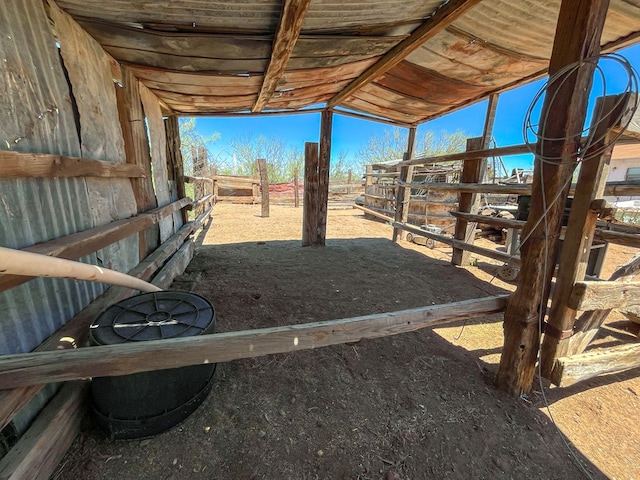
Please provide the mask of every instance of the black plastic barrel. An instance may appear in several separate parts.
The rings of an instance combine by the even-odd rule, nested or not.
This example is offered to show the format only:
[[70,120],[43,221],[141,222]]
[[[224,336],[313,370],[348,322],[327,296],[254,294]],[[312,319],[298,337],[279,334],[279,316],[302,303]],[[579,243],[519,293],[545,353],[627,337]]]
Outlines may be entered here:
[[[131,439],[148,437],[170,429],[188,417],[204,401],[211,389],[216,364],[200,365],[140,373],[122,376],[93,378],[91,385],[91,409],[93,418],[100,428],[112,439]],[[90,330],[90,344],[95,345],[107,345],[192,336],[213,333],[215,326],[215,309],[209,301],[202,297],[191,293],[178,291],[166,291],[138,295],[113,305],[103,312],[93,323]]]

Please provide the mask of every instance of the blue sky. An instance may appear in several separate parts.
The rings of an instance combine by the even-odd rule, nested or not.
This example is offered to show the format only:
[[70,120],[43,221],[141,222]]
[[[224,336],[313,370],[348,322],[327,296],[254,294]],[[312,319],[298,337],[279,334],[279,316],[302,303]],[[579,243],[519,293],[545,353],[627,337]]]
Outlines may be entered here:
[[[304,148],[304,142],[317,142],[319,138],[320,114],[304,114],[260,117],[233,118],[217,117],[196,119],[196,128],[204,136],[208,136],[216,132],[220,135],[219,139],[208,146],[213,156],[223,158],[230,154],[229,141],[249,135],[253,138],[263,135],[267,137],[277,136],[285,142],[288,147],[296,147],[302,152]],[[522,127],[526,110],[545,80],[540,80],[501,94],[498,105],[493,136],[499,146],[519,144],[523,141]],[[370,137],[381,135],[384,130],[395,128],[389,125],[340,115],[334,115],[332,146],[332,155],[336,155],[340,152],[346,152],[347,161],[352,160],[357,151],[364,147]],[[419,126],[418,135],[428,130],[436,132],[447,132],[464,131],[468,137],[481,136],[488,101],[484,101]],[[610,62],[602,65],[606,75],[606,91],[611,94],[619,93],[626,82],[626,78],[619,67]],[[531,155],[509,156],[503,159],[508,170],[515,167],[529,168],[533,164]],[[640,44],[617,52],[626,57],[636,70],[640,72]],[[602,81],[596,76],[592,97],[602,93]]]

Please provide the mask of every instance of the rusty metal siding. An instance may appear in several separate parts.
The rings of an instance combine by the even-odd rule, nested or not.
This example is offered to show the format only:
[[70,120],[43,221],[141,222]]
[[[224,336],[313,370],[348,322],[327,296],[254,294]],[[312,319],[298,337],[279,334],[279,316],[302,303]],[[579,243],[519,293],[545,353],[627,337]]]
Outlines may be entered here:
[[[60,61],[58,52],[41,0],[10,0],[0,3],[0,71],[3,94],[0,98],[0,148],[27,152],[50,153],[80,156],[81,151],[67,83]],[[24,247],[90,228],[94,226],[85,179],[16,179],[0,181],[0,245],[16,248]],[[20,286],[0,293],[0,354],[28,352],[32,350],[104,290],[103,285],[69,280],[35,279]],[[95,254],[82,258],[84,262],[96,264],[98,259]]]

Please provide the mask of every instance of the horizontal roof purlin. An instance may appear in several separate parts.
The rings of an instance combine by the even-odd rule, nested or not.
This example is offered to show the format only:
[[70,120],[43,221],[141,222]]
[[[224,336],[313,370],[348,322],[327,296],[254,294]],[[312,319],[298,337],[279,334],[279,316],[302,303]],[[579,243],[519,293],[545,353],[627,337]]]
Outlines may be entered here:
[[[439,116],[544,75],[548,65],[560,1],[511,0],[361,0],[356,3],[336,0],[312,0],[305,14],[300,35],[289,47],[291,51],[285,70],[269,80],[271,87],[266,98],[262,93],[263,111],[301,108],[324,103],[383,118],[405,125],[413,125]],[[178,114],[217,114],[250,111],[262,89],[282,11],[292,1],[256,0],[204,1],[200,0],[151,0],[141,3],[122,0],[57,0],[59,5],[73,15],[90,34],[117,60],[132,67],[134,73]],[[611,0],[602,40],[609,50],[637,42],[640,35],[640,7],[627,0]],[[404,50],[418,30],[426,33],[432,26],[434,31]],[[400,50],[400,55],[389,62],[389,55]]]

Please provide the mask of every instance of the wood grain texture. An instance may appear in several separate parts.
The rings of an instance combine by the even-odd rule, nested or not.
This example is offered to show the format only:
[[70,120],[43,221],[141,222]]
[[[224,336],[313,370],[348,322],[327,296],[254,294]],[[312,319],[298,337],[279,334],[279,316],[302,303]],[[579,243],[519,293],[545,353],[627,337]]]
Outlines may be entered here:
[[56,352],[44,352],[0,357],[0,384],[5,388],[13,388],[56,381],[90,377],[119,375],[191,365],[222,362],[271,354],[310,349],[356,341],[365,338],[376,338],[403,333],[454,321],[482,316],[502,311],[506,303],[506,295],[417,308],[408,310],[319,322],[216,334],[194,337],[95,347]]
[[[460,183],[474,183],[481,182],[485,167],[486,160],[481,157],[473,159],[465,160],[463,164],[463,169],[460,178]],[[462,217],[458,217],[456,223],[453,237],[458,240],[461,240],[468,244],[473,244],[475,239],[475,232],[476,224],[468,221]],[[458,192],[458,211],[473,214],[477,213],[480,199],[476,194],[468,192]],[[469,251],[460,249],[454,247],[451,260],[452,265],[469,265]],[[483,148],[483,137],[481,137],[467,139],[467,151],[479,150]]]
[[[168,172],[166,138],[163,116],[157,97],[148,89],[144,85],[140,84],[140,94],[151,138],[151,158],[153,169],[154,185],[158,206],[163,206],[170,203],[171,199],[168,181]],[[160,220],[160,242],[162,243],[172,236],[175,230],[172,217],[167,217]]]
[[556,385],[563,387],[572,385],[579,382],[605,374],[621,372],[631,369],[640,367],[640,344],[636,343],[594,350],[569,357],[561,357],[557,359],[553,371],[553,375],[550,380]]
[[273,43],[269,64],[266,71],[261,89],[257,99],[251,110],[253,113],[262,111],[273,95],[277,85],[285,70],[301,31],[305,16],[311,0],[284,0],[282,8],[282,12],[279,23]]
[[[402,166],[397,174],[399,176],[396,182],[396,211],[394,216],[395,222],[407,223],[409,212],[409,204],[411,197],[411,188],[407,188],[399,182],[412,183],[415,166]],[[408,132],[407,143],[407,148],[404,154],[404,160],[409,159],[415,156],[417,127],[411,127]],[[397,241],[400,236],[400,229],[394,228],[392,236],[392,241]]]
[[305,142],[304,182],[303,211],[302,246],[313,246],[317,240],[318,219],[319,213],[318,209],[319,175],[319,155],[317,143]]
[[[576,282],[584,279],[594,236],[599,212],[591,207],[594,201],[603,196],[607,174],[613,148],[606,145],[613,143],[610,128],[616,125],[627,108],[628,100],[623,97],[609,96],[597,98],[594,119],[591,124],[595,129],[593,138],[598,139],[592,146],[587,154],[588,162],[581,166],[560,254],[556,284],[547,323],[560,332],[573,330],[576,319],[577,311],[571,305],[571,299]],[[549,377],[554,366],[556,358],[566,356],[569,345],[568,339],[560,339],[545,335],[541,352],[542,375]],[[594,157],[589,152],[603,152]]]
[[439,9],[423,24],[419,27],[408,37],[389,50],[381,59],[368,69],[346,88],[327,102],[327,106],[332,107],[340,104],[343,100],[352,95],[363,86],[372,81],[399,63],[419,47],[477,4],[480,0],[452,0]]
[[7,480],[21,480],[46,479],[51,477],[62,458],[80,431],[80,422],[82,418],[86,387],[85,382],[74,382],[63,386],[59,392],[40,413],[18,442],[0,462],[0,479]]
[[617,309],[622,310],[626,307],[633,307],[640,306],[640,282],[628,282],[602,281],[600,282],[577,282],[573,287],[568,298],[567,303],[569,307],[575,310],[581,310],[585,311],[590,310]]
[[319,161],[318,170],[318,195],[316,199],[318,203],[317,236],[316,245],[325,247],[326,237],[330,174],[331,146],[332,142],[333,112],[330,110],[326,110],[321,113],[320,126]]
[[16,178],[41,177],[47,178],[64,177],[92,177],[115,178],[146,178],[146,173],[141,166],[82,158],[48,154],[26,153],[1,150],[0,155],[0,179]]
[[427,165],[437,163],[466,160],[481,157],[485,158],[490,157],[496,157],[522,154],[527,153],[531,153],[528,146],[524,144],[496,148],[462,152],[443,155],[432,156],[423,158],[414,158],[401,162],[397,165]]
[[[573,74],[549,85],[542,108],[536,157],[530,214],[522,234],[530,239],[520,247],[522,262],[516,290],[510,299],[505,314],[505,342],[496,381],[497,386],[515,396],[530,392],[532,385],[540,342],[539,321],[541,306],[547,305],[555,263],[546,260],[556,258],[564,208],[574,167],[573,161],[578,151],[587,111],[587,104],[595,66],[587,63]],[[549,76],[555,75],[568,65],[599,54],[601,35],[608,7],[608,0],[562,0],[549,68]],[[542,164],[540,155],[557,160]],[[549,203],[553,198],[556,203],[545,205],[544,197]],[[544,215],[546,222],[538,222]]]
[[257,168],[259,173],[260,181],[261,203],[261,215],[264,219],[269,217],[269,209],[270,205],[269,200],[269,186],[268,171],[267,164],[265,159],[256,159]]

